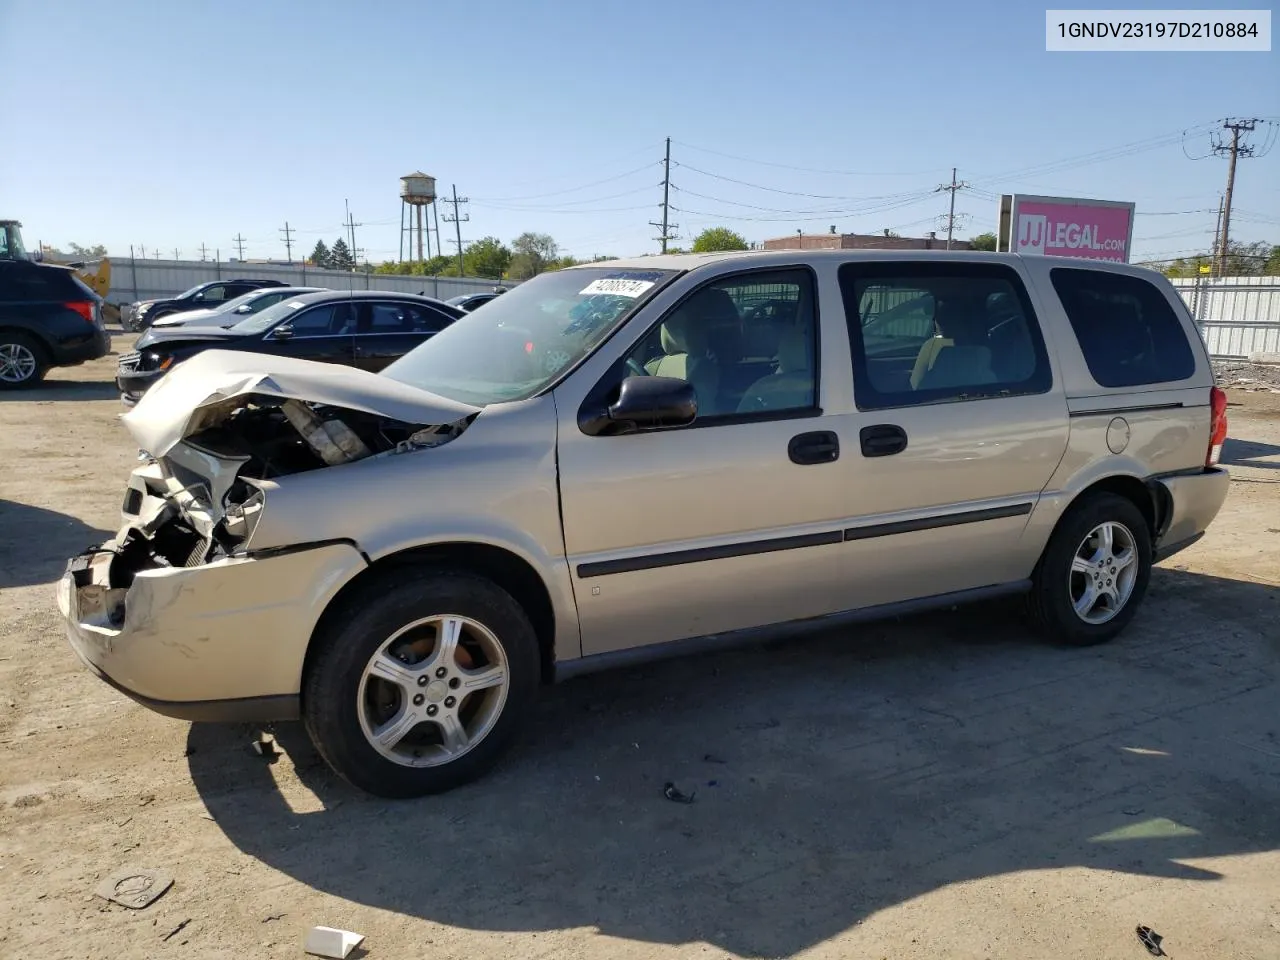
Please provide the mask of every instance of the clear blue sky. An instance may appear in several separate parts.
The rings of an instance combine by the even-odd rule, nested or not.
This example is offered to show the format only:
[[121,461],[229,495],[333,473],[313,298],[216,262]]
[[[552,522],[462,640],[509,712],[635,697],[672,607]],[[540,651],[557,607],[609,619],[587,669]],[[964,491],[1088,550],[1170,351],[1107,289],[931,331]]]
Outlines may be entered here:
[[[662,141],[673,138],[672,198],[682,239],[708,225],[727,224],[753,241],[797,230],[924,233],[946,209],[946,194],[929,192],[956,167],[975,190],[960,193],[957,211],[969,215],[960,237],[995,228],[996,193],[1017,191],[1136,201],[1136,258],[1206,249],[1212,236],[1227,163],[1204,156],[1210,143],[1203,125],[1230,115],[1280,119],[1280,53],[1051,54],[1044,51],[1044,3],[1006,2],[682,0],[449,3],[226,0],[172,3],[0,0],[0,55],[9,88],[0,102],[0,216],[20,218],[29,244],[104,243],[114,255],[139,245],[192,257],[202,242],[231,256],[236,233],[247,238],[245,257],[284,257],[278,229],[288,220],[304,248],[338,237],[349,197],[359,244],[375,262],[397,256],[400,175],[421,168],[471,198],[463,240],[543,230],[574,255],[643,253],[657,249],[647,221],[659,218]],[[1280,148],[1239,165],[1232,238],[1280,242]],[[1129,145],[1100,162],[1050,164]]]

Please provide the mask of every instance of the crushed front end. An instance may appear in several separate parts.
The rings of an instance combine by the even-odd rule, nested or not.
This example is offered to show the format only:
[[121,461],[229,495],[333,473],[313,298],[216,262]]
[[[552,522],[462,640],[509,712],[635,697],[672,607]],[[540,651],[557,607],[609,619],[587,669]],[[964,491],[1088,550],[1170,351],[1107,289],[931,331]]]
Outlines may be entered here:
[[[125,491],[120,529],[114,538],[71,559],[58,586],[58,601],[74,651],[101,678],[159,713],[192,720],[273,720],[295,717],[306,649],[320,615],[333,595],[368,563],[356,542],[341,539],[256,548],[252,533],[268,504],[262,482],[289,475],[422,450],[448,442],[464,430],[475,412],[446,423],[429,422],[460,411],[427,401],[415,406],[372,400],[356,405],[351,383],[307,383],[308,377],[331,381],[333,374],[307,370],[320,364],[287,365],[291,377],[245,376],[233,370],[230,383],[198,386],[199,403],[171,406],[195,374],[208,381],[208,369],[174,371],[184,379],[167,392],[168,377],[125,418],[135,438],[158,448],[141,452]],[[352,370],[349,379],[361,385],[362,372]]]

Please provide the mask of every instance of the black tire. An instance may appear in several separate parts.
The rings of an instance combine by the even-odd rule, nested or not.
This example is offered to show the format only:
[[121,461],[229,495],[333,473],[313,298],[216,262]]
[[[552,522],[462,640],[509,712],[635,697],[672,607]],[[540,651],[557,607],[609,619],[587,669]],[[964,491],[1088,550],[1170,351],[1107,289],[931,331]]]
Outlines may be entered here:
[[31,374],[20,381],[0,379],[0,389],[27,389],[37,386],[43,379],[49,368],[48,356],[43,344],[35,338],[20,331],[0,331],[0,356],[4,355],[5,347],[15,347],[28,353],[34,358],[35,365]]
[[[387,798],[410,798],[447,791],[482,776],[496,764],[523,723],[535,699],[540,681],[540,658],[537,637],[523,609],[504,589],[477,575],[430,568],[406,568],[373,579],[346,598],[325,617],[325,624],[315,637],[303,681],[302,714],[305,727],[318,752],[336,772],[357,788]],[[500,714],[482,740],[455,759],[436,766],[412,767],[388,759],[372,746],[362,730],[358,701],[359,684],[366,665],[383,643],[404,626],[422,618],[452,613],[483,624],[499,641],[508,664],[508,689]]]
[[[1052,642],[1071,646],[1091,646],[1109,641],[1121,632],[1134,617],[1148,587],[1152,564],[1151,532],[1147,519],[1132,501],[1112,493],[1098,492],[1084,496],[1069,508],[1052,535],[1033,575],[1033,587],[1027,601],[1033,623]],[[1104,623],[1089,623],[1076,613],[1071,597],[1071,566],[1077,552],[1091,532],[1105,522],[1119,523],[1130,533],[1136,555],[1137,572],[1132,591],[1118,612]]]

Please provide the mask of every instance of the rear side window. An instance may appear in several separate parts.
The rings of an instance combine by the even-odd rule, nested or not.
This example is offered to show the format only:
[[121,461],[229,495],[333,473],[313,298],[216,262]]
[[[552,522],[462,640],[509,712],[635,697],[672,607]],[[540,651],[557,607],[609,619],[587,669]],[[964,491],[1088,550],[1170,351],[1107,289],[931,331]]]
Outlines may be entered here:
[[856,405],[863,411],[1041,393],[1051,388],[1052,374],[1046,349],[1028,296],[1016,271],[1000,264],[930,262],[850,263],[841,266],[839,276],[850,338]]
[[1195,360],[1184,329],[1164,294],[1150,282],[1137,277],[1094,270],[1059,268],[1051,270],[1051,281],[1064,308],[1093,379],[1102,387],[1128,387],[1184,380],[1195,374]]

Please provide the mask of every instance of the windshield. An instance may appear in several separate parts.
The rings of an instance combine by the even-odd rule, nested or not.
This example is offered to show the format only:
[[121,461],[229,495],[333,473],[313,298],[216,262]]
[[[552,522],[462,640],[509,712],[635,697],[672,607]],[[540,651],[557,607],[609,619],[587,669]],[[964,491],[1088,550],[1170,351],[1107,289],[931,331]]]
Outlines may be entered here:
[[22,260],[27,258],[19,227],[16,223],[8,223],[0,227],[0,259]]
[[540,275],[486,304],[483,310],[468,314],[385,369],[384,375],[452,399],[477,406],[529,398],[552,382],[560,372],[577,363],[605,339],[646,295],[676,274],[672,271],[628,269],[577,268]]
[[262,333],[269,329],[279,321],[291,315],[299,309],[307,304],[297,299],[286,299],[244,319],[232,325],[229,329],[236,332],[246,334]]
[[250,303],[263,295],[262,291],[255,290],[226,301],[208,309],[218,313],[232,312],[239,307]]

